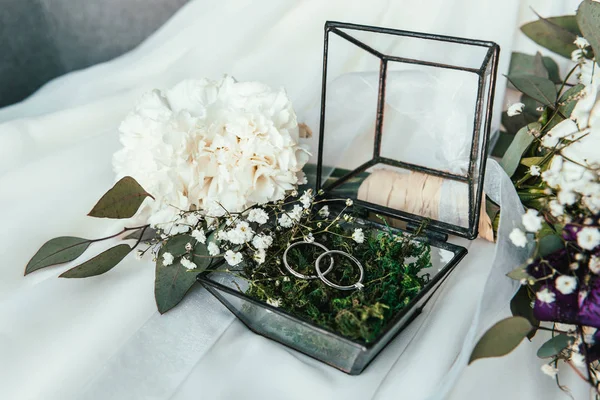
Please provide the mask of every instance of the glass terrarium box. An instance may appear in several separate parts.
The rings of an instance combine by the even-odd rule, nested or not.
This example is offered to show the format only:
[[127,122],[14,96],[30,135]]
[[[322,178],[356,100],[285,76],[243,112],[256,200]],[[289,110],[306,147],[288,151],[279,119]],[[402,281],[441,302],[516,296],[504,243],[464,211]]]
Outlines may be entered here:
[[[310,239],[327,246],[328,255],[317,245],[303,244],[270,247],[266,257],[276,261],[267,276],[257,280],[249,280],[248,264],[240,267],[241,274],[233,274],[223,266],[201,274],[197,279],[251,330],[350,374],[360,374],[384,347],[416,317],[437,289],[468,252],[464,248],[447,242],[449,234],[471,239],[477,238],[483,196],[483,181],[499,50],[492,42],[327,21],[325,27],[323,74],[319,119],[311,128],[318,133],[312,140],[318,141],[312,165],[305,167],[317,203],[328,204],[327,214],[335,216],[332,230]],[[323,208],[313,207],[314,221],[324,218]],[[319,271],[309,270],[320,262]]]

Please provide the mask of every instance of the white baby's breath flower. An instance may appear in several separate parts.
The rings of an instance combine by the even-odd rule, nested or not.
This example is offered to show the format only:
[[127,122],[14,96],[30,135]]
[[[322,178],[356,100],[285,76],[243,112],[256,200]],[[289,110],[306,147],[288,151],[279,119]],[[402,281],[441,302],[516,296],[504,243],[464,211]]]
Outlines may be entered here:
[[297,204],[295,204],[291,212],[289,212],[289,215],[293,220],[298,221],[300,220],[303,212],[303,208]]
[[207,247],[207,249],[209,253],[210,256],[215,256],[219,254],[220,253],[220,249],[216,243],[212,242],[210,242]]
[[541,370],[543,373],[553,378],[555,378],[558,372],[558,369],[548,364],[544,364],[543,366],[542,364]]
[[191,235],[194,239],[200,243],[204,244],[206,241],[206,237],[204,231],[201,229],[194,229],[191,234]]
[[302,204],[303,208],[307,209],[311,206],[313,198],[312,197],[312,190],[308,189],[310,190],[305,191],[299,200]]
[[560,292],[565,295],[571,294],[575,290],[577,286],[577,281],[575,277],[566,275],[561,275],[555,279],[555,283],[556,289]]
[[521,114],[525,106],[523,103],[520,102],[510,105],[507,111],[507,115],[510,117],[514,116],[519,115]]
[[246,221],[241,221],[236,224],[235,228],[228,231],[227,234],[227,240],[234,244],[242,244],[247,242],[251,240],[254,235],[254,231],[252,229]]
[[516,247],[526,247],[527,242],[527,238],[524,232],[518,228],[514,228],[511,232],[509,236],[510,239]]
[[266,249],[270,247],[272,245],[273,241],[273,237],[265,234],[261,233],[257,235],[252,239],[252,246],[257,249]]
[[550,304],[554,302],[555,300],[555,294],[547,288],[544,288],[536,293],[536,297],[539,301],[543,303]]
[[242,262],[243,258],[242,254],[239,252],[235,252],[231,250],[227,250],[224,256],[224,257],[226,261],[230,266],[234,266]]
[[172,265],[173,261],[174,261],[174,257],[171,253],[167,252],[165,252],[162,257],[163,259],[162,265],[167,266]]
[[289,228],[293,225],[293,221],[288,214],[283,214],[278,218],[279,225],[285,228]]
[[256,263],[260,265],[264,263],[266,258],[266,252],[264,249],[260,249],[253,253],[253,259],[254,259]]
[[363,243],[365,238],[362,228],[355,228],[353,234],[352,233],[352,238],[355,242],[359,243]]
[[541,168],[537,165],[531,165],[529,169],[529,174],[532,176],[539,176],[541,172]]
[[257,82],[236,82],[232,77],[226,76],[218,81],[204,80],[187,80],[166,91],[155,90],[145,95],[119,127],[123,148],[114,155],[113,164],[117,179],[131,175],[154,199],[147,197],[135,218],[148,221],[153,227],[161,227],[172,234],[187,232],[190,228],[185,224],[174,225],[181,210],[204,210],[216,218],[228,212],[239,212],[255,204],[261,204],[282,199],[305,177],[301,172],[310,155],[303,145],[299,145],[299,129],[296,115],[289,98],[283,89],[275,90]]
[[249,213],[248,217],[248,221],[253,222],[255,222],[261,225],[265,224],[268,220],[268,214],[264,209],[260,208],[253,208]]
[[562,216],[564,212],[564,206],[559,203],[559,202],[555,200],[551,200],[549,203],[549,206],[551,214],[556,217]]
[[315,239],[312,233],[310,233],[304,237],[303,240],[308,243],[312,243],[316,240]]
[[318,215],[323,218],[327,218],[330,214],[329,207],[326,205],[319,210]]
[[277,308],[280,307],[281,303],[281,300],[279,299],[268,298],[266,303],[269,305]]
[[579,48],[574,50],[573,50],[571,54],[571,58],[572,62],[577,63],[581,63],[583,62],[585,58],[584,57],[585,54],[583,49]]
[[196,269],[197,267],[197,265],[195,263],[188,259],[184,257],[180,260],[181,265],[185,267],[186,269],[191,270]]
[[186,243],[185,248],[186,251],[188,252],[192,251],[193,247],[191,243],[187,242],[189,243]]
[[565,205],[571,205],[575,203],[577,199],[576,194],[572,191],[564,189],[565,190],[560,190],[557,196],[557,199],[560,204]]
[[598,257],[594,255],[592,255],[589,261],[588,266],[589,270],[593,273],[598,275],[599,273],[600,275],[600,257]]
[[522,217],[522,221],[523,225],[527,231],[535,233],[541,229],[543,220],[537,211],[533,209],[528,209],[526,213]]
[[228,232],[223,229],[222,229],[217,232],[216,236],[219,241],[227,241],[228,239]]
[[349,198],[348,199],[347,198],[345,202],[346,206],[348,206],[349,207],[353,205],[353,200]]
[[577,37],[574,42],[574,43],[578,48],[583,49],[591,45],[590,44],[584,37],[577,36]]
[[592,250],[596,248],[600,243],[600,232],[598,228],[590,227],[583,227],[577,234],[577,242],[579,246],[583,249],[588,250]]
[[578,352],[572,352],[570,357],[570,361],[577,367],[582,368],[586,366],[587,365],[586,360],[584,355]]
[[558,145],[560,139],[564,138],[576,133],[580,130],[574,120],[566,119],[555,126],[547,133],[543,137],[541,141],[543,146],[549,148],[553,148]]

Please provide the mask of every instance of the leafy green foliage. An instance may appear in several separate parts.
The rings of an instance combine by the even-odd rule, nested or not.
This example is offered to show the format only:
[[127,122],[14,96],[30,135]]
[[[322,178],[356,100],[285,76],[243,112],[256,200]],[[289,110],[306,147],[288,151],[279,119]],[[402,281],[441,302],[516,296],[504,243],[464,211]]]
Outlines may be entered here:
[[532,75],[539,76],[543,78],[547,78],[556,83],[560,83],[561,81],[559,74],[559,69],[557,64],[551,57],[543,56],[539,52],[534,56],[518,52],[512,52],[509,70],[509,75]]
[[556,356],[562,351],[573,343],[574,338],[569,336],[565,334],[560,334],[550,339],[546,342],[538,349],[537,354],[538,358],[551,358]]
[[570,58],[572,51],[576,49],[574,41],[578,35],[581,36],[575,16],[559,16],[561,17],[541,18],[536,21],[525,24],[521,28],[522,32],[539,45],[564,57]]
[[489,329],[483,336],[476,345],[470,357],[469,364],[478,359],[503,356],[509,353],[517,347],[521,342],[530,332],[533,328],[529,321],[525,317],[511,317],[501,320]]
[[78,266],[68,270],[59,276],[65,278],[84,278],[99,275],[109,271],[121,261],[132,249],[129,245],[124,244],[120,244],[105,251]]
[[595,55],[600,54],[600,4],[591,0],[584,0],[580,5],[577,11],[576,17],[578,25],[583,35],[589,42],[593,50]]
[[75,237],[57,237],[45,243],[31,259],[27,265],[25,271],[25,275],[42,268],[71,261],[79,257],[89,246],[92,241],[91,240]]
[[[196,276],[210,264],[210,258],[202,257],[195,257],[194,261],[199,268],[195,270],[188,270],[180,264],[180,259],[175,261],[172,265],[167,266],[163,264],[163,255],[167,248],[178,248],[178,244],[169,246],[169,242],[161,248],[156,261],[155,290],[155,298],[158,310],[162,314],[168,311],[179,303],[192,286],[196,283]],[[205,245],[198,243],[194,249],[194,254],[203,255],[207,253]]]
[[157,233],[155,229],[148,227],[140,228],[125,236],[122,240],[138,240],[142,242],[152,241],[150,240],[157,238]]
[[[539,327],[540,321],[536,319],[533,313],[532,303],[533,299],[531,295],[530,290],[526,285],[522,285],[515,295],[513,297],[510,303],[511,312],[513,316],[518,316],[526,318],[534,328]],[[530,340],[534,337],[536,333],[536,329],[532,329],[532,331],[527,336]]]
[[534,140],[534,135],[530,132],[533,130],[539,131],[542,125],[536,122],[521,128],[505,153],[500,163],[502,167],[509,176],[513,176],[520,163],[521,157],[527,150]]
[[553,106],[557,99],[557,94],[555,84],[548,79],[533,75],[525,75],[518,74],[506,76],[508,79],[518,90],[534,99],[544,105]]
[[[352,224],[345,224],[331,229],[332,234],[320,234],[315,236],[315,240],[330,248],[348,252],[361,261],[365,269],[364,289],[359,291],[342,291],[328,287],[319,280],[301,280],[283,273],[279,254],[266,260],[265,264],[258,266],[251,262],[245,265],[241,275],[251,282],[247,294],[260,300],[279,299],[281,308],[299,317],[352,339],[370,342],[377,338],[380,332],[399,311],[404,309],[429,281],[429,275],[421,272],[431,266],[429,244],[393,235],[387,230],[371,229],[365,232],[365,243],[358,244],[347,238],[351,234]],[[293,247],[288,254],[288,260],[299,273],[314,275],[314,262],[322,251],[314,246],[306,245]],[[336,267],[327,277],[332,281],[344,285],[356,283],[358,272],[356,266],[341,257],[335,259]],[[271,248],[284,250],[287,246],[287,237],[279,234]]]
[[105,194],[102,197],[88,214],[89,216],[101,218],[123,219],[132,217],[137,211],[146,197],[153,197],[141,187],[134,178],[127,176],[120,180]]

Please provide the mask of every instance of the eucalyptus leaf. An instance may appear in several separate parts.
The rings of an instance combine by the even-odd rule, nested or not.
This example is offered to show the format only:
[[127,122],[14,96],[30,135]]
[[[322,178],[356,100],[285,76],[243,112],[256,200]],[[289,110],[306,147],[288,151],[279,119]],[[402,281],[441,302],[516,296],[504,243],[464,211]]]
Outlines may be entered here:
[[120,262],[133,249],[128,245],[124,244],[120,244],[101,253],[89,260],[73,268],[68,270],[59,276],[65,278],[82,278],[100,275],[110,270]]
[[556,72],[558,72],[558,67],[554,61],[549,57],[544,57],[538,52],[535,56],[528,54],[517,52],[513,52],[511,56],[509,71],[509,75],[520,74],[540,76],[546,78],[550,78],[550,69],[552,69],[553,77],[555,72],[554,68],[556,65]]
[[517,347],[525,337],[529,334],[533,327],[527,319],[519,316],[520,317],[510,317],[500,321],[490,328],[477,343],[469,359],[469,365],[477,359],[493,357],[500,357],[509,353]]
[[540,131],[541,127],[540,123],[534,122],[520,129],[515,136],[509,147],[505,153],[500,163],[502,167],[509,176],[512,176],[516,170],[520,162],[522,156],[532,143],[533,143],[534,137],[529,131],[534,130]]
[[[525,106],[523,112],[531,115],[535,117],[535,121],[536,120],[540,117],[541,113],[537,108],[542,104],[538,102],[534,99],[524,94],[521,97],[521,101]],[[528,121],[531,122],[535,122],[533,121]]]
[[507,274],[506,276],[514,280],[520,281],[523,279],[528,279],[532,277],[526,272],[525,267],[517,267]]
[[560,235],[554,234],[550,234],[540,238],[538,242],[538,253],[543,257],[547,256],[552,253],[564,247],[564,242]]
[[167,250],[163,247],[159,253],[156,263],[155,290],[155,300],[157,305],[158,311],[162,314],[176,306],[195,283],[198,272],[187,270],[177,259],[172,265],[164,266],[162,254]]
[[572,51],[576,49],[574,42],[577,36],[581,36],[575,16],[565,16],[546,18],[539,17],[541,19],[526,24],[521,27],[522,32],[536,43],[566,58],[570,58]]
[[557,99],[557,94],[555,84],[548,79],[533,75],[516,74],[507,76],[507,78],[518,90],[536,100],[544,105],[553,106]]
[[[536,328],[540,326],[540,321],[536,319],[533,313],[532,300],[529,295],[529,288],[523,284],[511,300],[510,305],[511,312],[513,316],[518,316],[526,318],[532,326]],[[537,329],[533,329],[527,336],[530,341],[535,335]]]
[[183,255],[187,252],[185,248],[186,244],[189,243],[193,245],[195,243],[195,239],[191,236],[186,234],[181,234],[172,237],[168,239],[164,246],[166,252],[170,253],[175,257],[179,257]]
[[514,135],[508,133],[503,131],[500,131],[497,139],[494,145],[492,150],[491,155],[495,157],[502,157],[510,145],[514,138]]
[[125,240],[139,240],[143,242],[149,241],[157,237],[157,233],[155,229],[148,227],[146,229],[142,228],[138,229],[127,235],[122,239]]
[[544,66],[548,72],[548,78],[555,83],[559,84],[563,82],[560,76],[560,73],[558,65],[551,57],[545,56],[544,56],[542,60]]
[[101,218],[123,219],[132,217],[137,211],[146,197],[153,197],[144,190],[134,178],[127,176],[119,180],[106,194],[105,193],[88,214],[89,216]]
[[537,354],[538,358],[551,358],[556,356],[562,351],[573,343],[574,339],[566,334],[560,334],[555,336],[547,341],[538,349]]
[[577,11],[576,17],[578,25],[582,33],[580,36],[584,36],[590,44],[593,50],[595,55],[600,54],[600,3],[590,0],[584,0],[580,5]]
[[527,157],[521,159],[520,164],[530,167],[534,165],[540,165],[540,164],[544,158],[545,157]]
[[87,239],[75,237],[57,237],[46,242],[31,259],[28,263],[25,269],[25,275],[42,268],[71,261],[79,257],[89,246],[92,241]]

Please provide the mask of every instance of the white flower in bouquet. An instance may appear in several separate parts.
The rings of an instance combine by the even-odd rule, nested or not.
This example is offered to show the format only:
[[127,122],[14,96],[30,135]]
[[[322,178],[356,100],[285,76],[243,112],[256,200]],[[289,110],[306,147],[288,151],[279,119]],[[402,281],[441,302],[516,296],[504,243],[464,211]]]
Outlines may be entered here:
[[268,248],[272,245],[273,241],[273,237],[269,235],[263,234],[265,233],[261,233],[257,235],[252,239],[252,245],[254,248],[263,250]]
[[540,301],[544,303],[550,304],[554,302],[555,300],[555,294],[546,288],[544,288],[536,293],[536,298]]
[[[238,212],[251,206],[281,199],[298,184],[299,178],[304,179],[301,170],[310,155],[299,143],[299,131],[295,112],[284,90],[274,90],[263,84],[252,82],[242,83],[226,75],[221,81],[201,80],[187,80],[164,92],[156,90],[145,95],[120,126],[122,148],[114,155],[113,164],[118,179],[128,175],[134,177],[156,200],[146,199],[136,217],[145,219],[152,225],[167,229],[172,233],[183,232],[189,229],[185,221],[177,226],[170,226],[182,210],[187,211],[195,207],[218,217],[226,212]],[[191,212],[189,218],[195,218]]]
[[571,294],[577,286],[577,282],[576,278],[571,276],[565,275],[561,275],[555,279],[555,283],[556,289],[560,292],[565,295]]
[[220,254],[220,249],[217,244],[213,243],[215,242],[211,242],[207,245],[207,249],[208,251],[210,256],[216,256]]
[[523,225],[528,232],[536,232],[540,230],[542,226],[543,220],[539,214],[537,210],[532,209],[528,209],[526,213],[522,217],[522,221]]
[[195,263],[188,259],[184,257],[180,260],[181,265],[185,267],[186,269],[191,270],[196,269],[197,267],[197,265]]
[[355,228],[354,231],[352,235],[352,239],[359,244],[364,242],[365,237],[362,228]]
[[235,252],[231,250],[227,250],[224,256],[224,257],[226,261],[230,266],[234,266],[242,262],[243,258],[242,254],[239,252]]
[[541,369],[543,373],[553,378],[555,378],[558,372],[558,369],[548,364],[543,364],[545,365],[542,365]]
[[588,227],[583,227],[577,234],[577,242],[579,246],[583,249],[588,250],[592,250],[600,245],[600,232],[598,228]]
[[594,255],[593,254],[590,258],[588,265],[589,270],[593,273],[597,275],[600,274],[600,257],[598,257]]
[[519,102],[513,104],[508,107],[507,114],[510,117],[514,116],[519,115],[521,114],[525,106],[523,103]]
[[318,215],[324,218],[327,218],[330,214],[329,207],[326,205],[325,205],[318,211]]
[[200,243],[204,244],[206,241],[206,236],[204,230],[200,229],[194,229],[191,234],[192,237]]
[[249,213],[247,218],[249,222],[255,222],[261,225],[265,224],[268,220],[269,217],[267,212],[264,209],[260,208],[253,208]]
[[174,261],[174,257],[171,253],[167,252],[166,251],[163,255],[163,265],[166,266],[172,265],[173,261]]
[[510,239],[516,247],[526,247],[527,243],[527,238],[524,232],[518,228],[514,228],[511,232],[509,236]]

